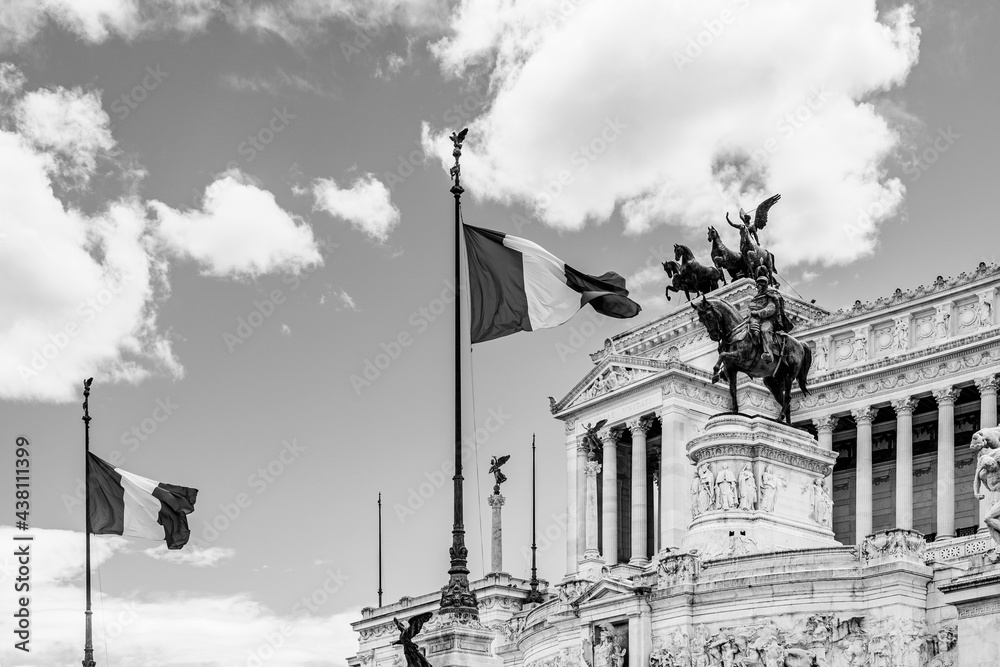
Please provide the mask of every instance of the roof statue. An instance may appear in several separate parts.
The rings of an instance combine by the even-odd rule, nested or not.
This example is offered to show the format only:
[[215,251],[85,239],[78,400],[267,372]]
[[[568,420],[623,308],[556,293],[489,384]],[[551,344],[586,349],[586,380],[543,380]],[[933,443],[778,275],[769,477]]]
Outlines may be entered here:
[[735,281],[741,278],[749,277],[746,270],[746,265],[741,254],[728,248],[723,242],[720,235],[713,226],[708,226],[708,239],[712,244],[711,256],[713,263],[723,274],[722,283],[726,284],[724,273],[728,272],[731,280]]
[[749,313],[746,319],[742,318],[736,308],[722,300],[703,298],[692,303],[700,321],[706,328],[711,339],[719,343],[719,358],[713,370],[712,383],[721,378],[728,380],[733,412],[739,412],[736,392],[737,374],[742,372],[754,378],[760,378],[782,408],[778,418],[791,424],[790,398],[793,383],[797,382],[804,395],[808,394],[806,379],[812,362],[810,349],[789,334],[793,325],[785,313],[783,296],[776,290],[771,288],[766,269],[760,266],[757,278],[757,293],[749,303]]
[[430,663],[413,640],[425,623],[431,619],[433,612],[427,612],[411,617],[406,626],[394,616],[393,620],[400,632],[400,638],[392,644],[396,645],[402,645],[407,667],[431,667]]
[[714,266],[705,266],[698,262],[689,247],[674,243],[675,261],[663,262],[663,269],[671,279],[671,283],[666,287],[666,298],[670,301],[670,292],[684,292],[687,299],[691,302],[691,292],[698,294],[706,294],[718,288],[720,280],[724,282],[722,271]]
[[489,474],[493,474],[495,478],[495,483],[493,489],[494,495],[499,495],[500,491],[500,485],[506,481],[507,481],[507,477],[502,473],[501,468],[510,458],[510,454],[498,457],[494,456],[491,460],[491,466],[489,470]]
[[739,214],[741,224],[733,223],[726,212],[726,220],[729,225],[739,230],[741,235],[740,252],[745,268],[745,274],[749,277],[758,275],[758,271],[762,267],[766,269],[769,283],[776,288],[777,282],[773,274],[776,272],[773,254],[760,245],[758,231],[766,226],[769,209],[780,199],[781,195],[776,194],[760,203],[757,207],[753,221],[747,213],[741,208]]

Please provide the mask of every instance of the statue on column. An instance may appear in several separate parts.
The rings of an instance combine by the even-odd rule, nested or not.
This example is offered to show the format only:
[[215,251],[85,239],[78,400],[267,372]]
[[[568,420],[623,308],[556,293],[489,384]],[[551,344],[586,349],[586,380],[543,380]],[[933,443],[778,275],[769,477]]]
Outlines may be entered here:
[[393,621],[401,633],[399,639],[392,645],[402,645],[406,659],[407,667],[431,667],[430,663],[413,640],[425,623],[431,619],[433,612],[427,612],[411,617],[406,626],[394,616]]
[[586,432],[583,437],[583,445],[588,453],[588,460],[596,460],[596,453],[602,446],[599,434],[600,429],[607,423],[607,419],[599,421],[596,425],[586,424],[584,427]]
[[738,504],[737,499],[736,480],[727,463],[723,463],[717,476],[716,481],[716,505],[718,509],[727,510],[736,508]]
[[494,456],[491,460],[491,466],[489,470],[489,474],[493,474],[495,478],[495,483],[493,489],[494,495],[500,495],[500,485],[506,481],[507,481],[507,477],[502,473],[501,468],[510,458],[510,455],[506,455],[498,457]]

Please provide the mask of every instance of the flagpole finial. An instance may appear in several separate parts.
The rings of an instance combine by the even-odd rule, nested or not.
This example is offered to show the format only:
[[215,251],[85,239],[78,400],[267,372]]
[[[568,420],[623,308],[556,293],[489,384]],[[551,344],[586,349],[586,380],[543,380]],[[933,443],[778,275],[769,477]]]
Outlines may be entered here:
[[450,135],[453,145],[453,155],[455,159],[455,163],[450,170],[450,175],[454,181],[454,185],[451,191],[456,197],[461,195],[464,190],[460,184],[460,159],[462,151],[462,146],[468,132],[468,127],[458,132],[454,132]]

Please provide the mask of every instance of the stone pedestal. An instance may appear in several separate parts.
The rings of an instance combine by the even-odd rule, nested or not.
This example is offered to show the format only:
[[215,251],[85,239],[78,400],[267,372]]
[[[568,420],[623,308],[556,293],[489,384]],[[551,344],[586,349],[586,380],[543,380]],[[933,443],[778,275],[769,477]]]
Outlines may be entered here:
[[963,667],[996,667],[1000,653],[1000,565],[982,563],[966,573],[939,587],[948,603],[955,606],[958,611],[958,659],[955,663]]
[[424,627],[417,640],[419,645],[426,648],[426,656],[433,667],[500,667],[502,661],[492,655],[491,646],[496,636],[494,631],[482,625],[479,620],[465,614],[436,614]]
[[504,496],[495,493],[488,497],[488,502],[492,510],[491,554],[491,573],[498,573],[503,572],[502,559],[502,510],[505,500]]
[[824,483],[831,472],[837,453],[819,447],[815,439],[807,432],[763,418],[740,415],[718,415],[708,420],[704,433],[687,443],[687,453],[696,465],[700,478],[698,510],[681,545],[684,551],[696,550],[703,559],[718,558],[784,550],[840,546],[832,531],[832,503]]

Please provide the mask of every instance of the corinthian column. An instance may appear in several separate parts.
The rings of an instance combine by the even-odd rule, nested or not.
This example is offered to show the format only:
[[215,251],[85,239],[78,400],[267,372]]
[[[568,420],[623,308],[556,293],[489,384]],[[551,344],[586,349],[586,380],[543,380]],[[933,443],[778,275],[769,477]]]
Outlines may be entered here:
[[632,484],[631,493],[632,497],[631,528],[631,557],[628,564],[643,567],[648,564],[647,549],[647,509],[646,505],[647,493],[647,458],[646,435],[649,428],[649,422],[642,418],[630,421],[627,425],[632,434]]
[[896,464],[895,468],[896,482],[896,519],[895,524],[897,528],[912,529],[913,525],[913,476],[912,419],[913,411],[916,406],[916,400],[911,397],[893,400],[891,404],[896,413],[897,419],[896,448]]
[[813,422],[817,430],[818,438],[818,444],[821,449],[828,451],[832,451],[833,447],[833,433],[838,422],[838,418],[831,415],[814,418]]
[[855,544],[862,544],[866,536],[872,532],[872,422],[879,409],[869,406],[851,412],[857,426],[856,455],[856,535]]
[[615,565],[618,561],[618,516],[617,493],[617,444],[621,434],[619,430],[607,429],[598,433],[603,445],[603,557],[608,565]]
[[[996,375],[992,375],[974,380],[981,399],[980,416],[980,428],[991,428],[997,426],[997,403],[998,379]],[[987,530],[982,521],[991,505],[993,495],[988,489],[984,489],[985,498],[978,501],[978,508],[977,523],[980,524],[979,531],[984,534]]]
[[600,558],[598,535],[598,510],[597,487],[597,477],[601,470],[601,464],[594,460],[585,463],[586,491],[586,548],[584,555],[584,560],[595,560]]
[[582,560],[585,552],[587,535],[586,530],[586,496],[587,492],[586,488],[585,469],[587,461],[587,447],[581,442],[577,447],[577,462],[576,469],[577,475],[576,484],[577,496],[576,501],[577,509],[577,559]]
[[937,508],[936,540],[954,537],[955,533],[954,456],[954,404],[959,392],[954,387],[950,386],[932,392],[938,404],[937,455],[937,486],[936,490]]
[[574,422],[567,422],[565,426],[565,433],[567,438],[566,447],[566,494],[567,516],[566,563],[566,578],[571,577],[578,572],[577,544],[578,540],[577,523],[576,519],[578,511],[576,504],[576,479],[577,445]]

